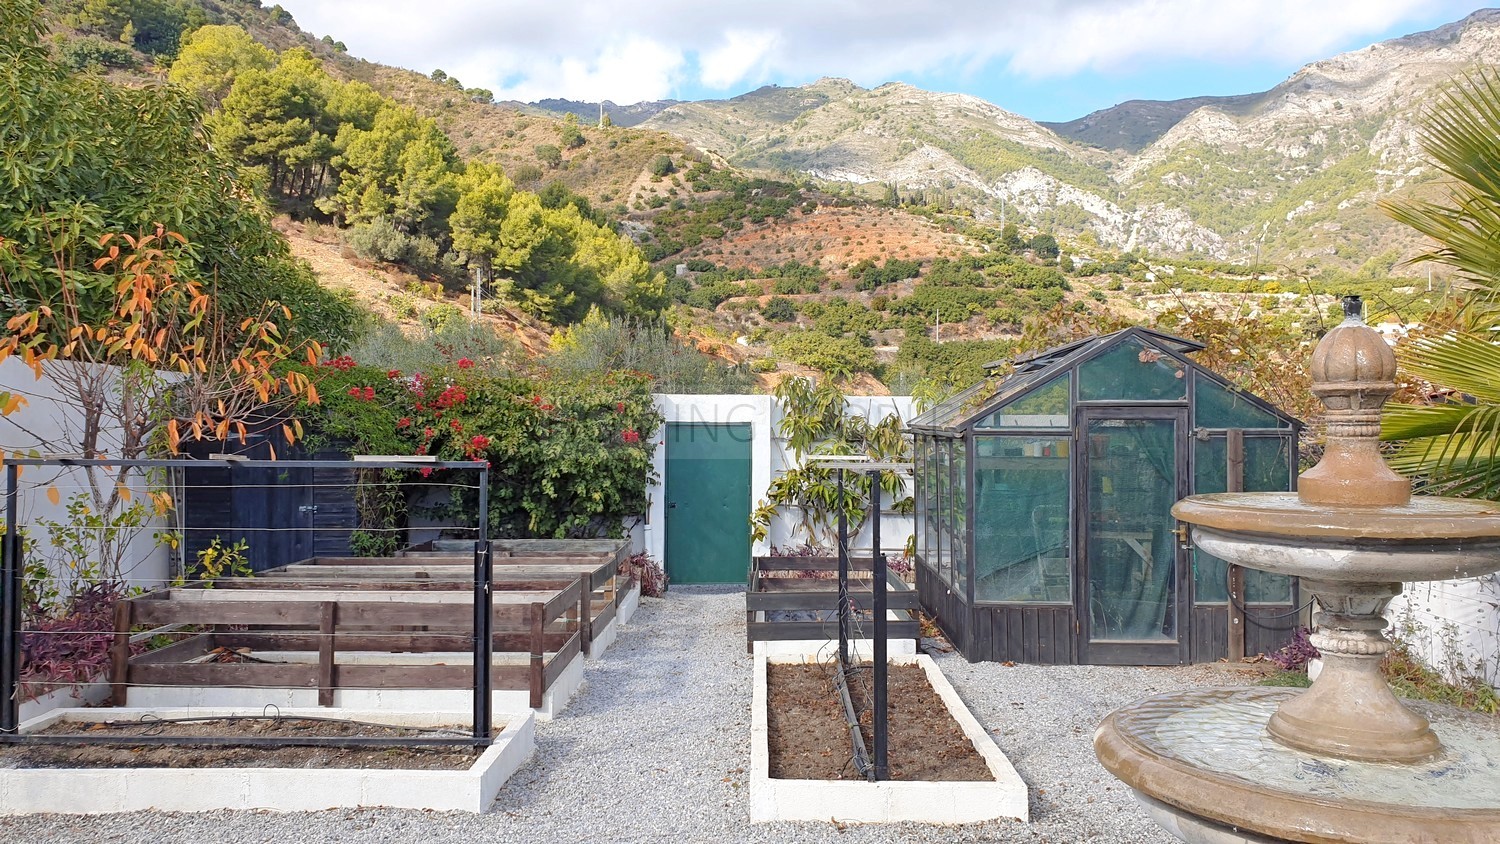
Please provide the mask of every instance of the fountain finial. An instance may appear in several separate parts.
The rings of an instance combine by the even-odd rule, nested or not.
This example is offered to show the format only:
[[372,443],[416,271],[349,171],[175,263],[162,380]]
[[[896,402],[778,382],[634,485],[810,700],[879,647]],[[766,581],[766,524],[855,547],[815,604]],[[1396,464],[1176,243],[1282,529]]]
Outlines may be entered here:
[[1381,407],[1395,391],[1396,360],[1394,354],[1381,335],[1363,322],[1363,304],[1357,295],[1343,297],[1344,321],[1326,334],[1313,351],[1310,368],[1313,393],[1323,402],[1326,442],[1322,460],[1299,477],[1298,498],[1307,504],[1382,507],[1409,503],[1411,495],[1411,482],[1388,468],[1378,450]]

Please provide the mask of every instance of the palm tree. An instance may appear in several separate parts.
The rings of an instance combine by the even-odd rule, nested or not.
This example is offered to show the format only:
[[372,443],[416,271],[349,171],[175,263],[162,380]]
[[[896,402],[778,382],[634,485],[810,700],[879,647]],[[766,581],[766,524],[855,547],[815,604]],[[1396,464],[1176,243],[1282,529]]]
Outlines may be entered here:
[[1440,172],[1449,177],[1438,200],[1383,200],[1380,205],[1390,216],[1435,240],[1435,247],[1413,259],[1450,266],[1468,294],[1455,328],[1416,339],[1398,349],[1398,358],[1408,373],[1435,386],[1446,397],[1428,405],[1393,405],[1382,421],[1382,439],[1399,443],[1391,465],[1418,480],[1427,491],[1500,500],[1500,350],[1493,333],[1500,318],[1500,72],[1483,68],[1460,77],[1435,99],[1424,117],[1419,141]]

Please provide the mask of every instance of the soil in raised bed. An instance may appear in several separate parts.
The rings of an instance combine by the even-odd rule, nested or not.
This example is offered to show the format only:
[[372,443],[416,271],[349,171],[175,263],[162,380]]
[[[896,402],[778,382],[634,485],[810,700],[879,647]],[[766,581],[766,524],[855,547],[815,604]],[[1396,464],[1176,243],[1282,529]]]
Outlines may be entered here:
[[341,748],[300,746],[264,747],[193,745],[134,745],[119,742],[132,736],[163,735],[190,737],[230,737],[245,736],[298,738],[355,736],[374,737],[433,737],[435,730],[443,730],[442,737],[462,737],[468,728],[407,728],[290,718],[269,719],[229,719],[180,723],[153,721],[112,722],[110,727],[62,720],[37,734],[100,736],[100,745],[13,745],[0,747],[0,768],[199,768],[248,767],[459,770],[470,768],[484,748],[464,747],[409,747]]
[[[788,779],[863,780],[853,762],[851,739],[841,700],[834,683],[834,665],[768,664],[768,710],[770,777]],[[890,665],[888,697],[889,728],[888,757],[891,779],[911,781],[992,781],[994,776],[932,686],[920,665]],[[868,664],[860,665],[851,685],[851,695],[860,719],[867,750],[872,752],[872,707],[865,697],[870,693],[871,672]]]

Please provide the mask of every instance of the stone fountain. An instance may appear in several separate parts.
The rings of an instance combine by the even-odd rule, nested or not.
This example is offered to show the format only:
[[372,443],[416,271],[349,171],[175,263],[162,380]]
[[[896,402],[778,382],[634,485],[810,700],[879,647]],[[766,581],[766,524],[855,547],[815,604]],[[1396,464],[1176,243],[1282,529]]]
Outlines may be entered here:
[[1200,844],[1295,842],[1382,844],[1500,842],[1500,727],[1494,718],[1396,698],[1379,671],[1389,647],[1383,610],[1406,582],[1472,577],[1500,570],[1500,504],[1475,500],[1412,496],[1410,482],[1388,469],[1378,450],[1380,410],[1395,388],[1395,356],[1377,333],[1363,324],[1359,297],[1347,297],[1344,322],[1322,338],[1311,359],[1312,390],[1326,406],[1326,450],[1319,464],[1301,475],[1296,493],[1231,493],[1188,497],[1173,507],[1174,516],[1191,525],[1196,546],[1233,564],[1301,578],[1302,589],[1317,599],[1312,642],[1323,654],[1323,669],[1309,690],[1257,687],[1187,691],[1140,700],[1109,715],[1095,735],[1095,752],[1105,768],[1133,789],[1153,819],[1184,841]]

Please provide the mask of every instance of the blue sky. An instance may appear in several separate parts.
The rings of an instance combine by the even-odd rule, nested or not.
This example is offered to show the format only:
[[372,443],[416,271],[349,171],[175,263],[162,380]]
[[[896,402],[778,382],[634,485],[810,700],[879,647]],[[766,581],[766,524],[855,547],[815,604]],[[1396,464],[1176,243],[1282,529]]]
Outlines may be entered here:
[[547,97],[628,102],[663,98],[694,99],[732,96],[765,84],[798,85],[829,75],[849,78],[866,88],[899,80],[932,90],[969,93],[1036,120],[1068,120],[1128,99],[1171,99],[1196,95],[1248,93],[1271,88],[1306,63],[1461,19],[1480,6],[1448,0],[1028,0],[765,0],[727,3],[714,0],[561,0],[544,4],[529,0],[329,0],[281,0],[305,30],[343,40],[355,56],[426,72],[439,67],[469,86],[488,87],[499,97],[531,101]]

